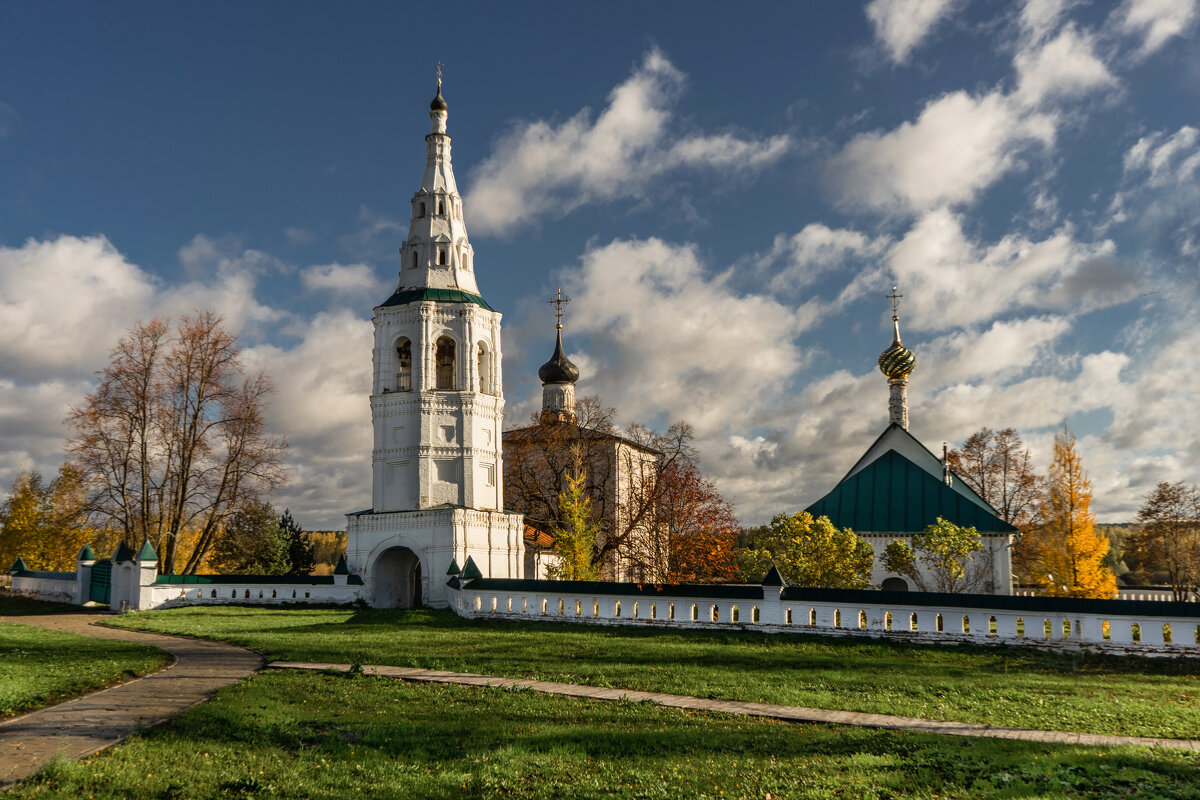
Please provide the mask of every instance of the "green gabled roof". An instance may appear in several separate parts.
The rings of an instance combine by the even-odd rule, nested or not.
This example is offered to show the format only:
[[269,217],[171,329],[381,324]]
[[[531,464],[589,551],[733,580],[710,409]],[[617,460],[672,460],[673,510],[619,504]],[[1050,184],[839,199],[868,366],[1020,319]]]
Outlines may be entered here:
[[136,561],[137,560],[141,562],[158,560],[157,553],[147,538],[144,542],[138,553]]
[[778,586],[782,587],[788,585],[778,570],[776,565],[773,563],[770,569],[765,576],[762,582],[762,586]]
[[452,561],[446,573],[448,575],[453,576],[462,573],[457,563],[457,560],[452,558]]
[[133,554],[129,547],[122,541],[119,545],[111,560],[115,563],[126,562],[134,560]]
[[85,544],[81,550],[77,557],[77,561],[95,561],[96,557],[95,553],[89,544]]
[[894,450],[888,450],[872,463],[840,482],[833,490],[805,510],[816,517],[826,516],[838,527],[860,532],[920,533],[939,517],[964,527],[975,527],[980,533],[1016,533],[1015,528],[950,487]]
[[345,553],[341,554],[333,572],[334,575],[349,575],[348,565],[346,560]]
[[472,303],[480,306],[489,311],[494,311],[480,295],[456,289],[415,288],[398,290],[382,303],[380,307],[398,306],[422,301]]
[[18,556],[10,568],[9,572],[29,572],[28,565],[24,562],[23,558]]

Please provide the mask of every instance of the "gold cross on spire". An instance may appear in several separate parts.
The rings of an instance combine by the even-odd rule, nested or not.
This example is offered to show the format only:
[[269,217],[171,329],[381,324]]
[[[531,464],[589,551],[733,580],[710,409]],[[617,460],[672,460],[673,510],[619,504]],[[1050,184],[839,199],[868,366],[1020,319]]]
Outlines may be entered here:
[[555,306],[556,326],[556,330],[562,330],[561,320],[564,314],[563,307],[570,302],[570,298],[562,293],[561,286],[556,289],[556,295],[552,298],[546,301],[548,305]]
[[891,294],[887,296],[891,305],[893,320],[897,320],[898,318],[899,301],[905,296],[897,292],[897,287],[893,285]]
[[436,64],[437,82],[439,89],[442,84],[442,72],[443,66],[440,61]]

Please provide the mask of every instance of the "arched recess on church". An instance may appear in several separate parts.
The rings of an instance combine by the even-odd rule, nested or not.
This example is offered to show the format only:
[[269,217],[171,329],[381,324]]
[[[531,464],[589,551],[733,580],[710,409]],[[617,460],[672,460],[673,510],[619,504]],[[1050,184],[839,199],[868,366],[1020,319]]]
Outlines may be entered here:
[[495,394],[493,387],[492,364],[492,355],[485,342],[480,341],[477,346],[477,371],[479,384],[478,389],[479,393],[491,395]]
[[396,342],[396,370],[395,391],[410,391],[412,387],[412,343],[407,337],[401,337]]
[[439,390],[455,390],[456,360],[456,344],[453,338],[445,335],[437,339],[435,347],[436,381],[435,388]]
[[908,585],[906,581],[901,578],[895,577],[885,578],[881,585],[881,590],[886,591],[908,591]]
[[419,557],[408,547],[392,547],[381,553],[373,568],[373,591],[372,606],[378,608],[411,608],[422,604],[421,583],[421,567]]

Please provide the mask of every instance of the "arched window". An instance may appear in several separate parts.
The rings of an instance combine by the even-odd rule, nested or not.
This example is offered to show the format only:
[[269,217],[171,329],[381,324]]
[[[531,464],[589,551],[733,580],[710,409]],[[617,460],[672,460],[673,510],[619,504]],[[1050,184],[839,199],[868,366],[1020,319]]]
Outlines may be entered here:
[[477,358],[478,379],[479,383],[478,389],[480,393],[487,394],[492,394],[491,365],[490,355],[485,347],[482,343],[478,345]]
[[412,348],[410,340],[406,338],[401,338],[396,349],[397,356],[396,379],[396,391],[411,391],[412,385]]
[[424,202],[419,203],[419,212],[418,217],[423,218],[426,212],[426,208]]
[[438,253],[438,265],[446,265],[446,250],[443,248],[439,248]]
[[444,200],[440,199],[437,202],[437,214],[440,216],[445,214]]
[[437,340],[435,349],[436,371],[436,389],[443,390],[453,390],[455,386],[455,341],[448,337],[442,337]]

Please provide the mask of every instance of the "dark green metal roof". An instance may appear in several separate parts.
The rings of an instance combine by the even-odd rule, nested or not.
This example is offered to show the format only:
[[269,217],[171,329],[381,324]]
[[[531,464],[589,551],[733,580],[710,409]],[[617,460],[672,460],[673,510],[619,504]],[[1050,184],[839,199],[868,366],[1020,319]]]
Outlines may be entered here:
[[341,554],[333,572],[334,575],[350,575],[347,562],[344,553]]
[[460,574],[461,570],[457,563],[457,559],[453,559],[448,569],[446,574],[452,576]]
[[461,574],[462,579],[467,580],[474,580],[482,578],[481,572],[471,556],[468,555]]
[[[333,575],[318,576],[314,575],[294,576],[268,575],[158,575],[155,582],[159,584],[182,585],[223,585],[234,584],[248,588],[258,585],[334,585],[335,580]],[[347,585],[362,585],[361,576],[349,575],[347,581]]]
[[9,572],[19,572],[23,573],[29,571],[27,564],[24,561],[22,557],[18,556],[10,568]]
[[95,561],[96,557],[95,553],[89,544],[85,544],[81,550],[77,557],[77,561]]
[[425,301],[451,303],[449,302],[470,303],[478,305],[489,311],[494,311],[480,295],[456,289],[417,288],[395,291],[380,307],[396,306]]
[[861,532],[920,533],[939,517],[964,527],[975,527],[980,533],[1015,533],[1016,529],[1000,518],[986,511],[894,450],[889,450],[871,464],[839,483],[833,490],[805,510],[815,516],[827,516],[835,526]]
[[157,553],[147,538],[144,542],[137,556],[137,561],[157,561]]
[[[536,579],[479,578],[468,582],[454,577],[446,584],[454,588],[464,587],[473,591],[517,592],[555,594],[607,595],[666,598],[677,597],[759,600],[764,596],[762,586],[753,584],[678,584],[626,583],[595,581],[571,581]],[[453,582],[458,581],[457,587]]]
[[1142,601],[1034,596],[1023,596],[867,590],[825,589],[801,587],[787,587],[782,592],[782,602],[838,603],[847,606],[920,606],[924,607],[982,609],[1011,612],[1028,612],[1048,615],[1075,613],[1098,614],[1115,616],[1170,617],[1200,619],[1200,603],[1167,601]]
[[122,541],[119,545],[111,560],[115,563],[132,561],[134,558],[133,554],[129,547]]
[[771,568],[765,576],[762,582],[762,586],[777,586],[782,587],[788,585],[778,570],[776,565],[772,564]]

